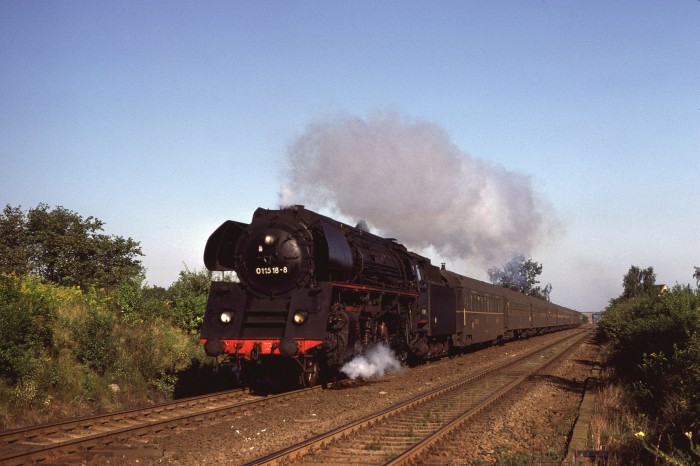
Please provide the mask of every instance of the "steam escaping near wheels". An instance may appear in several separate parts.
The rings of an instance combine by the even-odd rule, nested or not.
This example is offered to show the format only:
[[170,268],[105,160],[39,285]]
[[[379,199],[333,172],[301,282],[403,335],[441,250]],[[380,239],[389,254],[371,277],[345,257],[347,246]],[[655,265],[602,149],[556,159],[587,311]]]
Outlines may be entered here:
[[380,376],[409,360],[414,363],[446,356],[452,351],[482,343],[577,326],[580,322],[580,314],[564,307],[456,273],[432,264],[428,258],[409,250],[395,239],[380,237],[296,205],[280,210],[257,209],[250,224],[227,219],[211,234],[205,246],[204,261],[209,271],[236,271],[238,283],[222,280],[212,281],[199,340],[209,356],[229,355],[232,364],[239,365],[244,386],[259,386],[261,392],[273,382],[287,380],[308,387],[342,374],[351,378]]
[[393,371],[401,368],[401,363],[389,347],[380,344],[370,348],[366,353],[355,357],[339,370],[349,378],[354,380],[358,378],[367,379],[373,377],[382,377],[388,371]]

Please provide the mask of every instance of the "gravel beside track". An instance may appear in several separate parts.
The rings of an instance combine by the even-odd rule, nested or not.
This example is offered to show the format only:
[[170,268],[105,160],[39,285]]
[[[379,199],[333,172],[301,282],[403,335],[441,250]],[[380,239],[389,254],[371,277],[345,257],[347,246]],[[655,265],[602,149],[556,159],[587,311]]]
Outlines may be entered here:
[[[433,388],[456,378],[458,373],[475,369],[512,357],[533,346],[542,346],[550,340],[560,338],[561,332],[491,347],[463,355],[387,374],[381,379],[361,381],[334,389],[312,391],[287,403],[278,404],[251,412],[245,412],[196,428],[171,430],[147,439],[147,444],[124,445],[135,448],[123,454],[99,455],[93,457],[90,464],[243,464],[262,456],[390,406],[429,388]],[[518,456],[535,455],[540,459],[552,458],[565,451],[568,436],[575,420],[585,381],[599,349],[589,338],[560,363],[555,364],[522,388],[517,390],[483,413],[475,423],[470,423],[470,429],[454,435],[451,448],[442,446],[425,460],[430,464],[489,464],[506,454]]]

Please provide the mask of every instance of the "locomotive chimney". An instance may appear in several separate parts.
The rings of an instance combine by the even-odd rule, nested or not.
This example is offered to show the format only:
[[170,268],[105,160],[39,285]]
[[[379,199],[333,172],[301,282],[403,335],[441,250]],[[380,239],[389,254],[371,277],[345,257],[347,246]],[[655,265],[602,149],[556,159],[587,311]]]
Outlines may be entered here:
[[446,264],[447,263],[443,262],[441,264],[441,270],[446,270]]

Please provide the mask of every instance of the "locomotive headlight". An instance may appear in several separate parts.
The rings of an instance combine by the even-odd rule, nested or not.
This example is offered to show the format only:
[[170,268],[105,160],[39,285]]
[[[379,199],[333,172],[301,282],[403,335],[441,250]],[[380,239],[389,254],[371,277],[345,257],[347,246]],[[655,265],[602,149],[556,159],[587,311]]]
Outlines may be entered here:
[[220,319],[221,323],[226,324],[230,323],[233,319],[233,313],[230,311],[225,311],[220,314]]
[[275,243],[276,239],[274,235],[270,234],[269,234],[264,237],[264,244],[268,246],[272,245]]
[[302,325],[306,322],[308,318],[308,314],[307,312],[302,310],[299,310],[295,312],[293,316],[293,320],[294,324],[298,325]]

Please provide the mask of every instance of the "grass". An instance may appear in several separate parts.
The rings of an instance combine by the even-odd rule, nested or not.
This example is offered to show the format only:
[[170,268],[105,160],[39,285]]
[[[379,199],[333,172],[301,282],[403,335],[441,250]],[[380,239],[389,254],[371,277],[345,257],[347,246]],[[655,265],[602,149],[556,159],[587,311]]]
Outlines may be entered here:
[[591,417],[588,449],[595,451],[606,451],[608,454],[606,462],[606,466],[625,466],[631,464],[642,464],[643,448],[634,435],[637,432],[648,430],[648,420],[634,413],[627,402],[628,396],[622,386],[617,382],[612,369],[604,366],[599,382],[594,411]]
[[82,416],[163,401],[173,396],[180,372],[205,361],[204,354],[195,335],[159,317],[138,322],[125,322],[111,295],[103,290],[85,290],[43,283],[35,278],[2,274],[0,278],[0,410],[0,429],[11,429],[58,419]]

